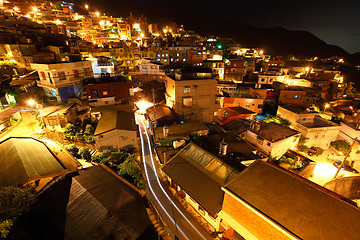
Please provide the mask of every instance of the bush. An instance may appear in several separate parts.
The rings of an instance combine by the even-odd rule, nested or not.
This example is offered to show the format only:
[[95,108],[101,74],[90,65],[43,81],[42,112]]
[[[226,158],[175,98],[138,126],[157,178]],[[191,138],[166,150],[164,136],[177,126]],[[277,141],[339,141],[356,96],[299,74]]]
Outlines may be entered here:
[[288,120],[281,118],[277,116],[269,116],[265,118],[264,121],[264,122],[268,123],[275,122],[282,125],[287,126],[291,125],[290,124],[290,122]]
[[348,152],[349,151],[351,146],[350,145],[347,141],[343,140],[337,140],[332,142],[331,141],[331,146],[332,146],[336,149],[344,153],[344,154]]
[[304,145],[298,145],[298,149],[299,151],[307,153],[309,151],[309,147],[308,147]]
[[73,156],[77,158],[79,155],[78,156],[78,151],[79,151],[75,144],[71,144],[66,146],[66,150],[70,152]]
[[34,186],[28,186],[26,187],[5,187],[0,190],[0,232],[1,238],[6,238],[13,224],[13,222],[30,211],[32,205],[36,200],[36,194]]
[[84,159],[89,161],[90,159],[91,161],[91,156],[89,148],[85,147],[81,147],[78,152],[79,155]]

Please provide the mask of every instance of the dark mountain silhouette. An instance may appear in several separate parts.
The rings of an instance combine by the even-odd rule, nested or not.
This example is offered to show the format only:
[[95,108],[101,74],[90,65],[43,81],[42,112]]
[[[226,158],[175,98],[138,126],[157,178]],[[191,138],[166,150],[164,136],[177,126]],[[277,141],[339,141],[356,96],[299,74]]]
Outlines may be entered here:
[[336,56],[348,59],[352,59],[350,54],[340,47],[328,44],[309,32],[305,31],[294,31],[286,29],[282,27],[265,27],[259,28],[247,24],[224,20],[208,18],[202,22],[195,24],[189,20],[187,27],[188,26],[201,35],[205,36],[210,35],[215,35],[220,37],[231,38],[245,47],[258,47],[265,50],[266,54],[286,56],[307,57],[322,57],[320,58]]

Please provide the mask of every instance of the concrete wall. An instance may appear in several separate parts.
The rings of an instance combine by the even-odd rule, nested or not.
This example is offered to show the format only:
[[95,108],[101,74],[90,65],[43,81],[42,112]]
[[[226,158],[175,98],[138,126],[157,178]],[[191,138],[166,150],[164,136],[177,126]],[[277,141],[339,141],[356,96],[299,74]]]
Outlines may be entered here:
[[308,147],[319,147],[325,150],[329,148],[331,142],[336,140],[340,131],[340,126],[327,127],[315,128],[308,128],[300,124],[297,124],[294,128],[301,133],[303,137],[307,138],[307,139],[304,145]]
[[[172,79],[166,78],[166,90],[167,96],[166,101],[166,105],[173,108],[177,114],[183,115],[185,120],[197,120],[207,122],[212,122],[214,119],[214,114],[216,106],[215,100],[217,92],[216,90],[217,82],[215,79],[187,80],[175,81]],[[191,99],[192,103],[191,106],[185,106],[183,102],[187,99]],[[184,89],[185,87],[189,87],[189,92],[185,92]]]
[[285,154],[288,150],[293,148],[298,144],[300,137],[300,133],[295,135],[275,142],[271,142],[265,139],[261,140],[257,138],[257,134],[249,130],[247,130],[246,134],[245,139],[259,148],[266,153],[271,155],[274,158],[278,158]]
[[96,144],[95,145],[98,150],[109,148],[120,148],[124,147],[128,145],[132,145],[136,148],[138,148],[137,141],[137,135],[136,131],[131,131],[115,129],[111,131],[101,134],[95,136],[95,140]]

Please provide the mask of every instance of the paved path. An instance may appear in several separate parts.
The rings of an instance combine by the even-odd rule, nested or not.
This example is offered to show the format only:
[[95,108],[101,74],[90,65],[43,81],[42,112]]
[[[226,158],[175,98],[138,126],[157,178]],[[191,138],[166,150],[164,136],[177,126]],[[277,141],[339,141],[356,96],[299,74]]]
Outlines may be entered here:
[[167,187],[163,185],[162,181],[158,177],[159,166],[157,161],[155,161],[150,143],[150,138],[146,127],[142,118],[137,116],[137,123],[138,121],[142,148],[142,156],[148,188],[147,190],[150,197],[168,229],[169,234],[175,239],[175,234],[178,239],[200,240],[203,239],[214,239],[194,218],[190,213],[186,212],[185,208],[180,204],[170,192]]

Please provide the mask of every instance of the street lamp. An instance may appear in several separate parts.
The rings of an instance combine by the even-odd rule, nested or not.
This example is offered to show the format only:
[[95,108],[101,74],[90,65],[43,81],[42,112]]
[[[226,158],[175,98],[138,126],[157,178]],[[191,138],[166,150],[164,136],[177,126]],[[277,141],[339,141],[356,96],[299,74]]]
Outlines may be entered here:
[[88,10],[89,9],[89,5],[87,4],[85,4],[85,9]]

